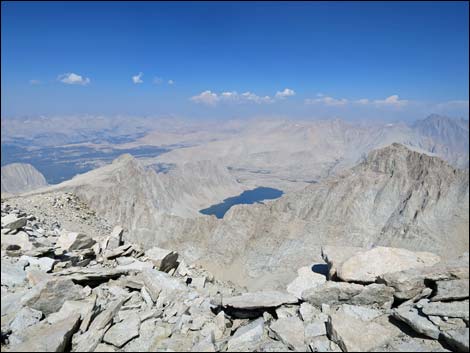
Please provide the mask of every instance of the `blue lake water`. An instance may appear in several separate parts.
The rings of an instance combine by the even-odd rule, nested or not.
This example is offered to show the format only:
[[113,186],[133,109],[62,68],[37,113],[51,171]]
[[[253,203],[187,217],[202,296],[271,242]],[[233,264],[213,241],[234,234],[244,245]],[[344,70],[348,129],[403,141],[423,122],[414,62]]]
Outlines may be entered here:
[[111,162],[120,155],[125,153],[129,153],[136,157],[155,157],[170,150],[154,146],[142,146],[130,149],[114,149],[112,148],[99,150],[84,146],[62,147],[46,147],[31,149],[24,146],[1,144],[1,164],[2,166],[12,163],[28,163],[32,165],[42,173],[49,184],[56,184],[70,179],[76,175],[88,172],[96,167],[88,162],[99,160],[106,164]]
[[239,204],[248,204],[261,203],[265,200],[277,199],[283,195],[283,191],[274,188],[264,187],[259,187],[252,190],[245,191],[241,194],[237,196],[228,198],[221,203],[213,205],[208,208],[200,210],[199,212],[206,215],[214,215],[219,219],[223,218],[226,212],[233,206]]

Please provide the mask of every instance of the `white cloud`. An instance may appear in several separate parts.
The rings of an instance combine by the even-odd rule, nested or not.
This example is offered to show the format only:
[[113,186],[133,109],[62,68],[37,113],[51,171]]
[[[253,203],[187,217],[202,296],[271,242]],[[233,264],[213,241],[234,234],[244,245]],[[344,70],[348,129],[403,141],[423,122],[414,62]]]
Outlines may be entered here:
[[305,99],[305,104],[323,104],[329,106],[341,106],[347,104],[349,101],[346,99],[338,99],[328,96],[323,96],[323,95],[319,97],[321,98],[310,99],[312,98]]
[[469,100],[453,100],[449,101],[437,104],[436,107],[437,110],[454,109],[464,109],[468,110],[469,108]]
[[168,84],[171,85],[173,85],[175,83],[174,80],[170,80],[172,79],[168,80]]
[[265,103],[272,103],[273,101],[273,99],[271,97],[267,96],[262,97],[250,92],[246,92],[241,94],[241,99],[244,100],[254,102],[258,104]]
[[59,75],[58,78],[59,81],[66,84],[77,85],[86,85],[90,83],[90,79],[86,77],[81,77],[83,76],[73,73],[64,73],[66,74]]
[[384,106],[393,107],[401,107],[406,105],[410,102],[407,100],[400,99],[398,95],[394,95],[387,97],[384,99],[372,100],[364,98],[357,100],[349,100],[345,98],[335,98],[330,96],[326,96],[322,94],[317,94],[317,98],[311,98],[305,99],[305,104],[323,104],[329,106],[343,106],[350,103],[357,104],[365,106],[368,105],[372,105],[378,107]]
[[159,77],[154,77],[153,82],[154,84],[158,84],[157,85],[162,83],[163,81],[163,79]]
[[219,98],[217,94],[210,91],[211,90],[207,90],[203,92],[196,96],[191,97],[190,100],[194,102],[199,104],[203,104],[211,106],[215,106],[219,100]]
[[37,85],[41,84],[41,81],[40,80],[32,79],[29,81],[30,86],[31,85]]
[[209,90],[206,90],[198,95],[189,98],[194,102],[213,106],[220,102],[235,103],[251,103],[262,104],[273,103],[274,99],[269,96],[259,96],[253,93],[248,91],[240,94],[235,91],[226,91],[218,94]]
[[275,96],[276,98],[283,99],[287,97],[293,96],[295,95],[295,91],[291,89],[287,88],[286,88],[282,91],[278,91]]
[[376,100],[373,102],[377,105],[396,106],[398,106],[397,107],[406,105],[409,102],[406,100],[401,100],[398,95],[393,95],[381,100]]
[[138,84],[143,83],[143,82],[142,78],[143,74],[142,72],[138,72],[140,73],[134,76],[132,76],[132,80],[134,84]]

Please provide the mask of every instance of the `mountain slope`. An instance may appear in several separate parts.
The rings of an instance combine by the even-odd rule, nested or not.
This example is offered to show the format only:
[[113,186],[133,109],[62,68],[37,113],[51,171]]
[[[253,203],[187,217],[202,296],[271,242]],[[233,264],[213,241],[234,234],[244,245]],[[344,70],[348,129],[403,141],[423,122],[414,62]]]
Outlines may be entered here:
[[178,167],[166,174],[158,174],[130,156],[122,156],[112,164],[80,176],[48,190],[62,189],[74,192],[102,216],[114,223],[121,223],[129,230],[128,237],[145,248],[156,246],[175,249],[191,261],[198,261],[220,278],[228,279],[252,289],[282,286],[292,279],[297,268],[319,260],[320,249],[322,245],[363,246],[381,245],[401,247],[414,250],[435,252],[445,257],[459,255],[468,248],[469,178],[468,171],[456,169],[439,158],[413,151],[398,143],[373,151],[355,167],[298,191],[288,193],[280,199],[265,204],[233,206],[221,221],[212,216],[190,215],[202,201],[215,203],[216,190],[231,190],[238,195],[240,185],[233,181],[227,171],[208,162]]
[[19,163],[14,163],[1,167],[1,189],[2,193],[10,193],[14,194],[29,191],[37,189],[48,185],[43,175],[35,168],[31,164]]

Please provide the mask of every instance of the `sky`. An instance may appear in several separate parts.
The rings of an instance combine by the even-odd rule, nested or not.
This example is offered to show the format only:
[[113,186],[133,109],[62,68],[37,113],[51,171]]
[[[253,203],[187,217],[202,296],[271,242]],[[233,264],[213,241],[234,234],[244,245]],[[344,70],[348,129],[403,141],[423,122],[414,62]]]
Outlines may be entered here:
[[1,116],[98,114],[169,115],[192,118],[236,118],[254,116],[314,117],[416,119],[435,113],[468,118],[469,82],[469,2],[165,2],[1,2]]

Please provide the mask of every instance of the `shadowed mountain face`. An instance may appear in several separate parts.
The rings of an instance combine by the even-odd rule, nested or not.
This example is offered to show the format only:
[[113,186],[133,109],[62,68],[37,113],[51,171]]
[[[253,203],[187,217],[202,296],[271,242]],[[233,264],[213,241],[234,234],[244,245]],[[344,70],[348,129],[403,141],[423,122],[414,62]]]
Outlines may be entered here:
[[468,248],[468,172],[456,169],[440,159],[417,152],[398,144],[393,144],[387,147],[372,151],[363,161],[353,168],[265,204],[237,205],[231,208],[221,221],[214,217],[198,216],[195,207],[204,199],[210,206],[216,197],[213,190],[233,188],[233,195],[239,194],[240,187],[225,170],[208,162],[181,167],[164,174],[157,174],[129,156],[123,156],[110,165],[85,174],[50,189],[63,189],[75,192],[100,214],[115,223],[120,223],[130,230],[129,237],[146,248],[156,245],[177,250],[192,261],[198,260],[220,277],[253,288],[284,286],[299,266],[307,265],[316,260],[322,245],[361,246],[383,245],[400,247],[422,251],[426,250],[452,257]]
[[30,164],[18,163],[13,163],[5,166],[1,167],[1,191],[7,193],[19,193],[29,191],[47,186],[47,182],[42,174]]

